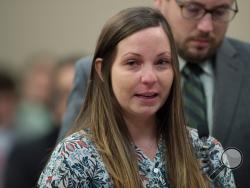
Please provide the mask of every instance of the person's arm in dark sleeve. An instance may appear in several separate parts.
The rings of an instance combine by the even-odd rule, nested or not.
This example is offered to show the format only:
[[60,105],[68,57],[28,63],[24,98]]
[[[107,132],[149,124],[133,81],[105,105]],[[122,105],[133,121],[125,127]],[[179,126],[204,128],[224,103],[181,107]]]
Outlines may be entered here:
[[89,77],[91,69],[92,58],[90,56],[81,59],[76,62],[75,70],[75,74],[73,88],[68,99],[68,102],[66,112],[65,112],[60,132],[58,138],[57,142],[58,142],[63,139],[65,135],[72,125],[74,121],[80,110],[82,104],[84,100],[88,82]]

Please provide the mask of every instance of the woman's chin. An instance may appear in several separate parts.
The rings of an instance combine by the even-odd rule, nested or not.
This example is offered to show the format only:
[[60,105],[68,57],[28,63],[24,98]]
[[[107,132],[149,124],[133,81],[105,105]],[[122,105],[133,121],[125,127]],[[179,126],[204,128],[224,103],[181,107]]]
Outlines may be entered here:
[[155,115],[158,110],[159,109],[153,108],[144,108],[146,109],[141,109],[136,112],[135,114],[137,114],[137,115],[142,117],[145,118],[150,117]]

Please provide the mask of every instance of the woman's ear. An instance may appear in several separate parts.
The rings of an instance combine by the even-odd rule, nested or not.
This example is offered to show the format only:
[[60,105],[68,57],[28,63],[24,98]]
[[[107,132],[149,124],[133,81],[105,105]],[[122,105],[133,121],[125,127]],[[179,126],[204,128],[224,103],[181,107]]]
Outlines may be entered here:
[[102,76],[102,70],[101,72],[102,68],[103,59],[101,58],[96,58],[95,63],[95,69],[98,75],[103,82],[104,80]]

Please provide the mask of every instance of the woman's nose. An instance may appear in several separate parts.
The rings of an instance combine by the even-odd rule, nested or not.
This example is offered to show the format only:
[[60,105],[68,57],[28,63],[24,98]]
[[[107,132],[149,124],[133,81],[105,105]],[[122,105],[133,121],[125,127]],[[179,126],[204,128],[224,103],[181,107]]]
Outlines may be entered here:
[[146,69],[142,71],[141,79],[142,83],[147,84],[153,84],[157,81],[157,77],[155,71],[151,68],[144,68]]

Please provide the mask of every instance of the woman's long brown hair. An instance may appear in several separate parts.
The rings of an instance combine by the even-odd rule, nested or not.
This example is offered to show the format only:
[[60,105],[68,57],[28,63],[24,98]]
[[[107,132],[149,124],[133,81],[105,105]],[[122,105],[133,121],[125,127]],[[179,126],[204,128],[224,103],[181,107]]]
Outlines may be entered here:
[[[161,26],[165,32],[166,36],[169,40],[171,48],[172,65],[174,73],[174,79],[170,93],[166,102],[157,113],[157,117],[158,123],[157,128],[167,151],[164,155],[166,163],[167,178],[172,188],[189,188],[196,187],[203,188],[207,187],[206,179],[200,171],[198,162],[194,155],[185,124],[182,107],[180,88],[180,79],[177,54],[171,30],[167,22],[160,12],[151,8],[141,7],[133,8],[125,9],[109,19],[102,30],[98,40],[93,60],[91,73],[86,96],[85,102],[77,119],[75,127],[72,132],[87,128],[91,130],[89,137],[93,140],[102,157],[103,161],[115,187],[122,188],[129,188],[127,187],[138,188],[143,187],[139,173],[137,160],[134,149],[131,145],[131,138],[118,103],[112,89],[111,78],[111,71],[112,63],[116,55],[117,45],[120,41],[138,31],[151,27]],[[95,69],[95,60],[102,57],[102,80],[98,75]]]

